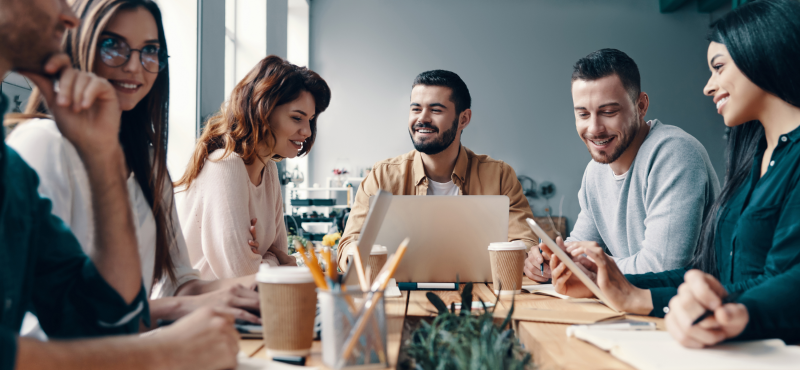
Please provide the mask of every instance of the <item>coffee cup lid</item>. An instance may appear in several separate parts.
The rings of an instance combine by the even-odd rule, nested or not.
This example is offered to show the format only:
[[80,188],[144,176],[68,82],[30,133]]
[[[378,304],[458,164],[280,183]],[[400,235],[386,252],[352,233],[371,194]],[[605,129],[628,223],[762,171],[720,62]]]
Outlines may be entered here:
[[[374,244],[372,249],[370,253],[372,255],[378,255],[387,254],[388,252],[387,247],[376,244]],[[348,251],[348,256],[352,256],[355,252],[355,248],[350,248]]]
[[506,251],[525,250],[527,249],[526,245],[521,240],[517,240],[510,242],[499,242],[491,243],[488,247],[488,251]]
[[260,264],[259,271],[256,275],[256,281],[263,283],[288,284],[298,284],[311,283],[314,281],[311,272],[307,267],[287,266],[282,266],[274,267],[267,264]]

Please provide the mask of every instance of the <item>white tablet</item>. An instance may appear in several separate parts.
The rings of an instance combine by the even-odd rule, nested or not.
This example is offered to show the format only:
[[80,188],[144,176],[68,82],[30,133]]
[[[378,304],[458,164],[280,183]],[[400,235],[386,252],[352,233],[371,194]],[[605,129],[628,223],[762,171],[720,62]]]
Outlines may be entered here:
[[594,293],[597,298],[614,311],[619,312],[623,312],[612,305],[597,285],[581,270],[567,253],[560,248],[558,246],[533,219],[527,218],[526,220],[529,226],[534,232],[567,267],[574,275],[578,277],[591,292]]

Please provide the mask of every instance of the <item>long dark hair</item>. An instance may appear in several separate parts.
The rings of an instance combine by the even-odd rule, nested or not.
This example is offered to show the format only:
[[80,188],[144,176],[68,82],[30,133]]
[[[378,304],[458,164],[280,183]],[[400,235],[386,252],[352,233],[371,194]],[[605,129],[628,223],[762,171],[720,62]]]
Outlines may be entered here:
[[[792,105],[800,107],[800,76],[796,65],[800,58],[800,0],[762,0],[744,4],[711,25],[709,41],[720,43],[726,46],[731,57],[738,69],[757,86]],[[758,121],[751,121],[731,129],[728,138],[725,184],[719,196],[703,223],[699,242],[690,265],[718,277],[715,245],[719,212],[727,203],[750,174],[757,148],[764,135],[763,125]]]
[[[331,92],[326,82],[315,72],[305,67],[299,67],[277,56],[271,55],[261,60],[234,89],[228,102],[224,103],[221,110],[209,119],[196,145],[195,151],[182,178],[174,186],[187,190],[200,173],[209,155],[217,149],[224,149],[223,158],[232,153],[239,154],[247,165],[259,159],[256,146],[263,141],[272,150],[270,140],[273,144],[276,139],[268,121],[268,117],[276,107],[293,101],[298,98],[303,91],[309,92],[315,100],[315,115],[310,121],[311,136],[306,139],[298,155],[304,155],[309,152],[316,138],[316,123],[320,113],[328,107],[331,96]],[[273,156],[276,160],[281,157]]]
[[[174,264],[170,254],[170,248],[174,243],[172,214],[173,200],[171,183],[166,164],[168,133],[169,64],[159,73],[149,93],[132,110],[122,112],[119,138],[122,146],[128,168],[134,173],[146,199],[151,207],[156,222],[156,245],[153,283],[160,281],[166,274],[172,281],[176,281]],[[82,19],[79,27],[67,30],[62,43],[63,50],[71,57],[74,66],[83,71],[93,72],[100,37],[108,22],[118,11],[139,8],[147,9],[154,18],[157,26],[160,47],[165,53],[168,51],[161,13],[156,3],[151,0],[77,0],[72,3],[72,10]],[[31,119],[48,112],[38,90],[34,89],[25,113]]]

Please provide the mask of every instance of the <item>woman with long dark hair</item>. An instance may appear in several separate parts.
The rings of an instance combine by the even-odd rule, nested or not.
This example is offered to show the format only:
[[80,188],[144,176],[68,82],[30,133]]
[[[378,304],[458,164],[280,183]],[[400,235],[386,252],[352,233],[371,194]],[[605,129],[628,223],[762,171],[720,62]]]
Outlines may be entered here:
[[295,265],[295,259],[288,255],[288,241],[283,219],[282,199],[276,161],[309,153],[316,137],[316,120],[330,103],[330,89],[324,80],[316,73],[304,67],[298,67],[276,56],[268,56],[258,63],[236,87],[219,113],[209,119],[196,146],[195,152],[184,175],[176,184],[176,197],[178,212],[189,248],[189,256],[194,267],[199,270],[203,278],[232,278],[256,273],[262,263],[273,265]]
[[[169,68],[166,39],[159,8],[153,0],[77,0],[72,3],[73,10],[81,19],[80,25],[65,32],[62,47],[77,68],[108,80],[116,90],[122,112],[119,136],[129,173],[127,185],[135,222],[145,289],[151,300],[150,305],[153,324],[159,319],[173,321],[202,306],[214,306],[250,321],[259,322],[259,318],[249,312],[258,310],[258,294],[238,284],[251,284],[252,278],[226,281],[202,281],[189,262],[187,250],[173,204],[173,191],[166,165],[168,122]],[[39,96],[38,90],[33,92],[25,117],[32,119],[17,126],[6,141],[36,170],[40,180],[39,191],[52,200],[54,213],[71,228],[87,255],[94,252],[94,237],[91,193],[83,163],[71,143],[63,138]]]
[[[708,55],[708,64],[712,74],[703,92],[712,98],[727,127],[731,127],[728,143],[726,183],[712,211],[704,222],[700,239],[688,272],[684,269],[639,275],[622,275],[611,258],[598,247],[587,242],[567,243],[566,250],[586,267],[612,303],[630,313],[666,316],[667,326],[674,337],[686,346],[701,347],[729,339],[781,338],[787,341],[800,341],[800,316],[796,313],[800,302],[800,142],[800,76],[796,65],[800,58],[800,3],[796,0],[760,0],[739,7],[712,25]],[[590,292],[554,257],[551,262],[556,290],[572,296],[591,296]],[[707,311],[712,309],[714,314],[696,325],[692,323]],[[731,303],[721,304],[724,297],[729,297]]]

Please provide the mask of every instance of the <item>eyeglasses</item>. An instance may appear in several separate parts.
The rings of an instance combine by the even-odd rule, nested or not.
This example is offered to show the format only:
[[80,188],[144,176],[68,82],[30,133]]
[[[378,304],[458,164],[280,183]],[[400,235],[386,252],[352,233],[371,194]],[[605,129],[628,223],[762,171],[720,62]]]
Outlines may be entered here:
[[103,63],[111,67],[119,67],[127,63],[131,56],[132,52],[139,51],[140,61],[145,70],[152,73],[157,73],[165,69],[167,65],[167,59],[169,58],[163,50],[154,45],[147,45],[139,49],[131,49],[129,45],[123,41],[113,38],[108,38],[101,41],[99,47],[100,56]]

